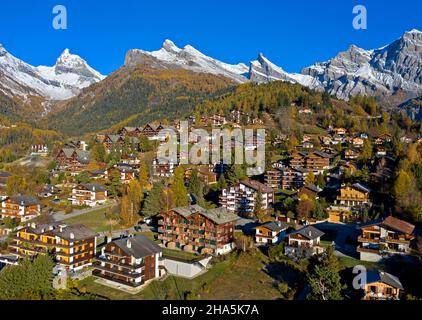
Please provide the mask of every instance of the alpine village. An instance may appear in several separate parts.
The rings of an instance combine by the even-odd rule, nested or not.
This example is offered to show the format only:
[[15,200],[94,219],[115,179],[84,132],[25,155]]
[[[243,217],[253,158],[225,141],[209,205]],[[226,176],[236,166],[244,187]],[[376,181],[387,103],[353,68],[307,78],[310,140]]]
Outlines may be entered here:
[[[0,91],[0,299],[84,300],[95,299],[193,299],[372,300],[417,300],[422,298],[422,133],[420,98],[410,98],[406,89],[396,88],[393,93],[377,90],[362,95],[351,90],[347,96],[328,89],[310,88],[300,83],[272,76],[264,56],[251,63],[248,81],[239,81],[226,75],[180,66],[170,68],[156,55],[136,57],[136,52],[128,52],[124,66],[65,99],[53,99],[37,94],[11,98],[6,89]],[[170,128],[180,139],[183,122],[188,124],[188,151],[200,142],[191,131],[201,129],[210,135],[215,130],[255,130],[254,138],[246,141],[241,153],[265,147],[265,163],[258,175],[248,175],[250,164],[225,163],[222,156],[197,164],[183,164],[179,161],[163,161],[157,156],[158,148],[168,140],[159,133]],[[357,288],[352,285],[357,267],[366,269],[366,283]],[[167,39],[160,51],[194,53],[190,46],[180,49]],[[417,58],[421,61],[422,32],[413,31],[403,35],[402,42],[411,37],[420,45]],[[234,137],[218,148],[235,152]],[[0,46],[0,67],[4,57],[17,59]],[[76,58],[65,51],[57,63]],[[261,64],[264,79],[258,77],[257,63]],[[257,129],[265,129],[265,137],[256,135]],[[211,138],[202,142],[211,147]],[[341,52],[331,63],[343,57]]]

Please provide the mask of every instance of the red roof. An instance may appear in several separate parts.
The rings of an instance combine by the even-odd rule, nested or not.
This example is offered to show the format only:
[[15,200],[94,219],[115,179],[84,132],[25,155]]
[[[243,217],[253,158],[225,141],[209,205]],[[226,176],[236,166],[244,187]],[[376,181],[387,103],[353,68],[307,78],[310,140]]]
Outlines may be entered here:
[[396,218],[392,216],[388,216],[383,222],[384,226],[385,224],[386,226],[396,230],[407,234],[412,234],[414,230],[415,226],[410,223],[407,222]]

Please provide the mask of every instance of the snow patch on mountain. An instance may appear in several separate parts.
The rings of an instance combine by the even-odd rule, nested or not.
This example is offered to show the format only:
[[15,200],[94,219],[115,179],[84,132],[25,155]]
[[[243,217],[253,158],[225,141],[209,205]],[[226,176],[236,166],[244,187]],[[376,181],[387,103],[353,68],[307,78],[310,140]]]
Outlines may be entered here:
[[11,97],[16,96],[26,99],[28,96],[37,95],[50,100],[64,100],[79,94],[82,89],[96,82],[103,80],[105,77],[88,65],[81,57],[71,54],[67,48],[57,60],[55,65],[51,67],[45,66],[35,67],[13,56],[0,44],[0,91]]
[[225,76],[237,82],[242,83],[248,80],[244,75],[248,73],[248,68],[243,62],[235,65],[225,63],[207,56],[190,45],[187,45],[182,48],[177,47],[172,41],[167,39],[163,43],[162,48],[156,51],[146,51],[137,49],[131,50],[127,53],[125,61],[125,66],[132,66],[147,61],[149,57],[159,62],[161,67],[177,67],[195,71],[198,72],[202,72]]

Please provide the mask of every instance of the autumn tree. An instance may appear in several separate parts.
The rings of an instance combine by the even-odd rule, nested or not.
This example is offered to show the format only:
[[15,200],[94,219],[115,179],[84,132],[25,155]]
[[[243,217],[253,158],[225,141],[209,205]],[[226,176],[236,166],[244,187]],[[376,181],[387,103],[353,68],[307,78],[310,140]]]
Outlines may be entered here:
[[144,162],[143,161],[140,165],[139,170],[139,180],[141,184],[141,186],[144,186],[148,184],[149,178],[148,167],[146,163]]
[[306,194],[301,196],[299,201],[296,207],[297,217],[298,219],[302,219],[306,220],[306,219],[310,218],[312,210],[313,210],[315,205],[313,200],[311,199],[310,199]]
[[173,194],[174,200],[174,206],[178,207],[187,206],[188,204],[188,192],[184,182],[185,171],[183,167],[179,166],[174,170],[173,181],[171,185],[171,190]]
[[310,171],[305,181],[305,182],[307,185],[311,184],[315,184],[316,180],[315,175],[312,171]]
[[12,175],[7,179],[7,183],[6,188],[7,195],[11,196],[17,194],[24,194],[28,192],[29,190],[29,184],[26,178],[21,176],[16,175]]
[[360,155],[361,160],[367,160],[371,158],[372,156],[373,150],[371,142],[370,143],[369,139],[364,139],[364,141]]

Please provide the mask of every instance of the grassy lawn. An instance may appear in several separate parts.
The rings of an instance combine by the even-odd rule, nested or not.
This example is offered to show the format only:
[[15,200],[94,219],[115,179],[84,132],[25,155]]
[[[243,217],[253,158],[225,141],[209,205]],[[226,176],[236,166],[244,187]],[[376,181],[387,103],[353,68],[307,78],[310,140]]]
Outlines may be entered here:
[[179,300],[187,297],[195,299],[202,299],[206,300],[215,299],[232,299],[236,300],[255,299],[272,299],[280,297],[278,290],[273,287],[274,279],[272,278],[263,271],[263,267],[268,261],[267,257],[257,250],[250,253],[233,253],[227,256],[225,260],[217,262],[208,272],[192,280],[170,276],[167,277],[163,280],[157,280],[149,284],[144,290],[137,294],[133,295],[98,284],[94,282],[96,278],[92,277],[86,279],[80,282],[79,287],[85,287],[88,292],[95,293],[113,299],[145,299],[149,300],[162,299],[172,299]]
[[[106,218],[104,214],[106,210],[105,208],[94,211],[64,220],[63,222],[67,224],[83,224],[88,227],[92,229],[96,232],[102,232],[110,230],[110,221]],[[113,230],[123,229],[121,228],[116,221],[112,221]]]
[[340,270],[346,269],[348,268],[352,268],[357,265],[361,265],[366,267],[368,269],[373,269],[377,267],[379,265],[375,262],[364,261],[356,259],[355,259],[348,257],[338,257],[339,262],[340,266]]

